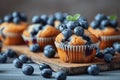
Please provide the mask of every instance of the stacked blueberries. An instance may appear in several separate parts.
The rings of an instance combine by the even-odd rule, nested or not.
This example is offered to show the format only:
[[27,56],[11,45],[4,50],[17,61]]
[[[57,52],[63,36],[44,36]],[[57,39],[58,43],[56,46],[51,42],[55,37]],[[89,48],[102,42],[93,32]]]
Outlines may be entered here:
[[101,29],[101,30],[107,27],[111,27],[115,28],[118,27],[118,23],[116,19],[112,19],[115,17],[113,16],[107,16],[103,14],[100,14],[100,13],[96,15],[94,19],[94,21],[92,21],[90,25],[91,25],[92,28],[97,29]]
[[27,21],[27,18],[25,14],[24,13],[20,13],[20,12],[15,11],[11,14],[6,15],[2,18],[4,19],[0,19],[0,24],[4,22],[12,22],[18,24],[22,21],[25,22]]

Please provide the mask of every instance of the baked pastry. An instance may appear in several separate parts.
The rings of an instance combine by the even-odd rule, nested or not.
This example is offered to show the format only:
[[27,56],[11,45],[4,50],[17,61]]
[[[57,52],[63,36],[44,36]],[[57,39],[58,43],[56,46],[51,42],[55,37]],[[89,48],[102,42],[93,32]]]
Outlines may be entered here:
[[59,29],[63,31],[59,34],[57,36],[55,39],[55,43],[58,53],[59,56],[62,61],[67,62],[89,62],[93,60],[95,56],[96,52],[95,47],[97,47],[98,43],[98,38],[87,30],[88,24],[87,26],[87,21],[83,18],[80,17],[78,20],[74,21],[69,21],[65,24],[60,25],[59,28]]
[[27,21],[27,16],[26,18],[25,14],[17,12],[13,12],[12,14],[7,15],[2,19],[5,20],[1,23],[0,28],[0,33],[1,39],[3,43],[3,44],[8,45],[17,45],[25,43],[24,42],[23,38],[22,40],[22,35],[23,31],[27,28],[28,24],[26,21]]
[[104,49],[108,47],[112,47],[113,43],[116,42],[120,42],[120,28],[118,26],[118,22],[115,20],[111,20],[109,16],[105,16],[104,14],[98,14],[95,16],[95,20],[91,22],[91,24],[88,30],[99,38],[100,42],[100,46],[99,44],[100,49]]

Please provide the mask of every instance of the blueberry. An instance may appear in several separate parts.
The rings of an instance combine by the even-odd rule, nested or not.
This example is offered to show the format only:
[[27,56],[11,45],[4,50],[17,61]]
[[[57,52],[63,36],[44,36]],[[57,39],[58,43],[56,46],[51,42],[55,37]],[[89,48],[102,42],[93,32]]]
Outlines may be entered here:
[[83,39],[89,42],[91,42],[91,41],[90,37],[84,34],[82,37]]
[[40,23],[41,21],[41,20],[40,16],[33,16],[32,21],[32,23]]
[[115,50],[111,47],[109,48],[104,49],[104,54],[111,54],[113,57],[115,54]]
[[20,18],[18,17],[14,17],[13,20],[13,22],[17,24],[20,23]]
[[60,26],[59,24],[59,30],[62,31],[65,29],[67,29],[67,26],[65,24],[61,24]]
[[63,36],[64,34],[64,39],[68,39],[71,35],[72,37],[72,31],[68,29],[64,29],[62,32]]
[[109,63],[113,60],[113,56],[110,54],[105,54],[104,57],[104,61],[108,63]]
[[87,19],[85,17],[81,16],[80,16],[78,20],[80,24],[81,21],[87,21]]
[[64,18],[63,14],[60,12],[56,12],[55,15],[56,20],[58,20],[62,22]]
[[113,44],[113,48],[116,49],[114,50],[120,53],[120,43],[117,42]]
[[67,76],[67,74],[63,71],[59,71],[55,73],[57,74],[55,76],[56,80],[66,80]]
[[5,63],[7,60],[7,56],[5,54],[1,54],[0,52],[0,63]]
[[100,25],[103,27],[109,26],[110,23],[109,20],[102,20]]
[[22,68],[22,70],[23,74],[28,75],[32,75],[34,71],[34,68],[30,65],[24,65]]
[[44,48],[44,50],[46,50],[50,48],[54,48],[53,47],[52,45],[46,45]]
[[91,27],[95,29],[99,27],[99,22],[97,21],[92,21],[90,25]]
[[28,61],[28,57],[24,55],[20,55],[19,57],[19,61],[20,60],[24,63],[26,63]]
[[102,52],[98,51],[96,53],[96,57],[100,58],[104,58],[104,54]]
[[79,22],[80,26],[81,26],[85,29],[88,29],[88,25],[87,21],[81,21]]
[[8,57],[12,58],[16,56],[16,52],[15,51],[11,49],[7,49],[5,52],[5,53]]
[[20,13],[16,11],[15,10],[12,14],[13,17],[20,17]]
[[99,22],[100,22],[105,19],[108,19],[106,18],[108,17],[103,14],[99,13],[95,16],[95,20]]
[[27,17],[24,13],[20,13],[20,19],[23,21],[27,21]]
[[48,17],[49,16],[44,14],[40,16],[41,19],[45,21],[47,21]]
[[9,15],[4,16],[4,21],[7,22],[11,22],[13,18],[12,15],[9,14]]
[[41,71],[41,75],[45,78],[49,78],[52,77],[52,70],[50,69],[44,69]]
[[43,26],[39,24],[36,24],[34,28],[34,30],[36,33],[36,34],[41,30],[43,29]]
[[54,26],[55,17],[54,16],[50,16],[47,21],[47,24]]
[[48,48],[44,50],[44,55],[49,58],[53,58],[54,57],[56,53],[55,49],[51,48]]
[[4,22],[2,21],[4,20],[0,19],[0,24]]
[[84,33],[84,29],[81,27],[79,26],[74,29],[74,33],[78,36],[82,36]]
[[100,67],[99,69],[98,65],[94,64],[95,65],[90,65],[87,69],[88,74],[93,75],[98,75],[100,71]]
[[40,46],[37,44],[32,44],[34,45],[30,45],[29,49],[31,50],[29,51],[35,52],[39,52],[40,50]]
[[70,21],[66,23],[67,28],[73,30],[76,26],[74,21]]
[[110,23],[111,26],[115,28],[118,26],[118,22],[115,20],[111,20]]
[[23,62],[17,58],[13,60],[13,63],[16,68],[22,68]]
[[40,64],[39,65],[39,69],[42,70],[48,68],[46,69],[50,69],[52,68],[48,65],[44,63]]

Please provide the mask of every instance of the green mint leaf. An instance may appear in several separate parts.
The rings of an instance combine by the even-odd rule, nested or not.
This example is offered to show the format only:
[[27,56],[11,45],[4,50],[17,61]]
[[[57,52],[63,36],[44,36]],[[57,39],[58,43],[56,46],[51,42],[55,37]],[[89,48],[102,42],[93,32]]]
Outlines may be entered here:
[[110,15],[109,18],[111,20],[117,20],[117,16],[115,15]]
[[66,18],[67,20],[72,21],[73,19],[74,18],[70,15],[69,14]]
[[81,14],[76,14],[73,16],[73,20],[75,20],[75,21],[79,19],[80,15]]

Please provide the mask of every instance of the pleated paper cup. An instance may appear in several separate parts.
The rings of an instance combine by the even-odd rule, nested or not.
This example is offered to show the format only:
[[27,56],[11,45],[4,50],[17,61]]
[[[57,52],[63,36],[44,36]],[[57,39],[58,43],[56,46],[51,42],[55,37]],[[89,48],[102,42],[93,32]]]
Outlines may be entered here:
[[82,63],[86,62],[90,62],[95,58],[96,52],[95,48],[99,45],[99,42],[94,44],[88,45],[82,45],[74,46],[62,43],[57,43],[56,41],[55,43],[58,53],[59,56],[62,61],[70,63],[78,63],[78,62]]
[[100,39],[100,46],[99,44],[100,49],[104,49],[108,47],[112,47],[113,43],[116,42],[120,42],[120,35],[114,35],[112,36],[101,36]]

